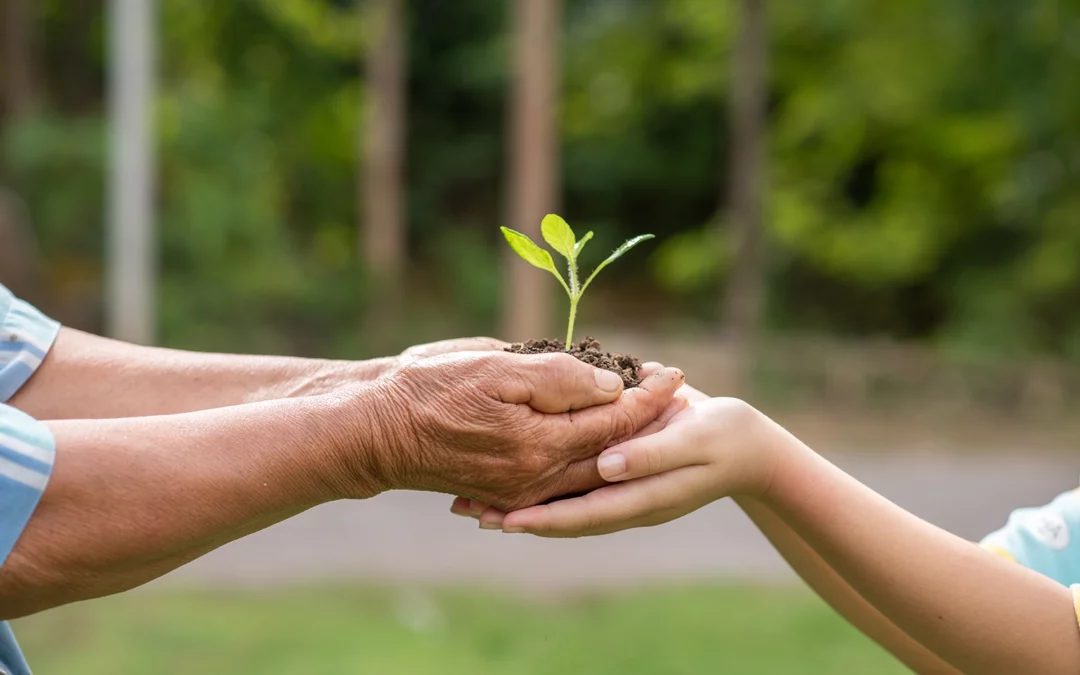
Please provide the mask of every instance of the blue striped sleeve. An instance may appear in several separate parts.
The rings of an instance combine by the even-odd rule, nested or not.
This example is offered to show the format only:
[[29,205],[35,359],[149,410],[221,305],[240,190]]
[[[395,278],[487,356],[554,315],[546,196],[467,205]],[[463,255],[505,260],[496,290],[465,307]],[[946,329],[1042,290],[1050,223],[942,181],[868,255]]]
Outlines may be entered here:
[[55,459],[55,440],[46,426],[11,406],[0,404],[0,567],[4,563],[34,511],[48,482]]
[[14,297],[6,287],[0,284],[0,402],[8,401],[30,377],[40,365],[54,342],[60,327],[58,323],[44,315],[32,306]]

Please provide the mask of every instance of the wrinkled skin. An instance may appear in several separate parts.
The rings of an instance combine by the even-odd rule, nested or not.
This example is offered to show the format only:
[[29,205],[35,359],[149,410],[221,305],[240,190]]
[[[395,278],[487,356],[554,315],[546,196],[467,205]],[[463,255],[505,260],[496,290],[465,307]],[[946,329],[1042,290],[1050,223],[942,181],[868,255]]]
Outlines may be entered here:
[[537,504],[559,495],[589,491],[604,484],[596,469],[596,456],[606,448],[628,439],[657,419],[670,403],[684,379],[681,372],[670,368],[657,371],[639,388],[625,392],[617,375],[593,368],[566,354],[516,355],[498,351],[454,353],[418,358],[380,382],[382,395],[377,417],[382,430],[379,462],[364,469],[379,476],[379,490],[404,489],[435,491],[461,495],[507,510]]

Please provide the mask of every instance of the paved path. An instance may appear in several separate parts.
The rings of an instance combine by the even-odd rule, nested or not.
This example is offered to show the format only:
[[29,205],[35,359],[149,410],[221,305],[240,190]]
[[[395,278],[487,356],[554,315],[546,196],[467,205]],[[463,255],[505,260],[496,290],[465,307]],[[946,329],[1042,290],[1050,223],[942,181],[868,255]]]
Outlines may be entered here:
[[[158,585],[209,586],[258,586],[343,579],[381,583],[420,582],[439,584],[462,583],[544,593],[596,587],[613,587],[674,580],[731,578],[769,583],[793,579],[791,573],[747,519],[729,502],[717,503],[683,519],[661,527],[580,540],[544,540],[477,530],[474,522],[448,515],[449,498],[435,494],[391,493],[367,502],[338,503],[324,506],[218,550],[162,579]],[[1062,491],[1075,487],[1080,473],[1080,454],[900,455],[847,454],[831,456],[837,464],[884,495],[917,514],[964,537],[976,539],[1001,525],[1012,508],[1045,503]]]

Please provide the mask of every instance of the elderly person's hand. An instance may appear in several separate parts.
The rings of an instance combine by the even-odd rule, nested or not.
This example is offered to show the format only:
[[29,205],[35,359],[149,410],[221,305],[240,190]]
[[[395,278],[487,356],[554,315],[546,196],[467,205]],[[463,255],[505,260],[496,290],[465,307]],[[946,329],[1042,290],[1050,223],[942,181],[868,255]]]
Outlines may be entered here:
[[[633,438],[637,439],[652,435],[666,428],[669,423],[692,403],[697,403],[710,399],[707,395],[685,383],[683,378],[683,384],[658,416],[635,433]],[[504,511],[482,500],[472,499],[466,496],[458,496],[452,501],[451,512],[457,515],[478,519],[482,529],[501,529],[506,515]],[[664,365],[650,361],[642,366],[638,374],[648,382],[654,374],[664,371]],[[574,501],[580,504],[580,499]]]
[[399,370],[419,360],[452,353],[469,352],[502,351],[511,344],[491,337],[466,337],[449,339],[412,346],[401,353],[395,360],[393,371]]
[[350,468],[359,497],[393,489],[438,491],[469,497],[504,509],[523,508],[562,495],[590,490],[604,484],[597,471],[595,457],[606,448],[628,439],[655,420],[668,406],[684,379],[680,370],[659,369],[638,388],[623,392],[621,379],[610,371],[598,370],[566,354],[518,355],[496,352],[451,354],[421,359],[389,376],[359,394],[363,418],[378,425],[378,447],[359,454],[364,459]]

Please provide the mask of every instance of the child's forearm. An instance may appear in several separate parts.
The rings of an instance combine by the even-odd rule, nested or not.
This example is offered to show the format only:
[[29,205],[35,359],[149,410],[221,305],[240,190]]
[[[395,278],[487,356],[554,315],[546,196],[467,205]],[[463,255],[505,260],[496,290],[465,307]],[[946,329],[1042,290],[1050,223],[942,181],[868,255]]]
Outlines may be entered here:
[[809,586],[838,613],[859,630],[886,649],[915,672],[921,675],[958,675],[960,671],[947,663],[906,634],[860,595],[781,519],[760,502],[747,498],[737,498],[736,502],[805,583]]
[[761,500],[803,539],[847,584],[902,631],[963,672],[992,675],[998,673],[1080,673],[1080,636],[1071,594],[1067,588],[1035,572],[999,558],[908,513],[841,471],[792,437],[784,436],[774,479]]

